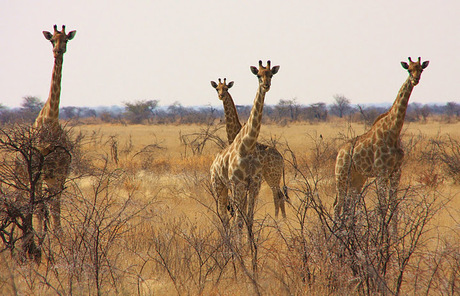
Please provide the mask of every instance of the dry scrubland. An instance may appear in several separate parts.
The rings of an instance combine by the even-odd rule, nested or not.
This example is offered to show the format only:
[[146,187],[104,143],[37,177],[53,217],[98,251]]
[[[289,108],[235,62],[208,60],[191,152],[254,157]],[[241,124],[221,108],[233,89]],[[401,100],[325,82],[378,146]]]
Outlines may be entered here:
[[[400,190],[402,216],[399,240],[384,250],[375,251],[380,243],[369,240],[375,233],[367,233],[371,227],[361,228],[345,241],[341,234],[333,234],[330,217],[335,196],[334,168],[336,148],[346,139],[364,133],[365,125],[337,121],[317,124],[262,125],[261,142],[275,145],[286,159],[286,178],[290,199],[286,220],[275,219],[271,190],[263,182],[257,205],[254,230],[256,240],[239,242],[223,230],[216,212],[215,200],[209,189],[209,168],[219,148],[217,138],[226,139],[224,126],[184,125],[88,125],[71,127],[74,137],[82,133],[81,148],[74,158],[74,170],[65,193],[63,209],[64,234],[56,236],[51,232],[44,246],[44,255],[40,267],[33,263],[20,264],[6,252],[1,255],[0,294],[44,294],[199,295],[308,295],[391,294],[395,291],[405,295],[458,295],[460,291],[460,231],[459,227],[460,187],[435,155],[440,152],[433,148],[433,140],[445,139],[448,134],[453,140],[460,141],[460,123],[446,124],[436,122],[420,123],[406,123],[403,130],[403,141],[406,153]],[[363,208],[370,210],[357,225],[371,225],[375,186],[370,181]]]

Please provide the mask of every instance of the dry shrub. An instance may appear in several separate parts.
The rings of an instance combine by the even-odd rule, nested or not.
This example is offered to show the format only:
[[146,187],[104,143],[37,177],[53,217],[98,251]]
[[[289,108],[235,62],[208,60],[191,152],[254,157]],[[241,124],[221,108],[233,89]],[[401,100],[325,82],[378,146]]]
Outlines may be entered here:
[[[0,129],[0,224],[0,234],[3,244],[2,250],[8,250],[14,255],[19,248],[19,260],[33,259],[39,263],[42,255],[42,245],[49,228],[49,212],[55,202],[60,200],[60,196],[66,185],[65,182],[56,181],[57,186],[44,182],[45,176],[60,176],[67,173],[67,167],[62,170],[57,164],[63,162],[70,162],[73,152],[79,150],[75,147],[78,141],[70,141],[70,131],[52,129],[45,127],[38,129],[23,125],[14,125]],[[54,221],[56,225],[60,221]],[[17,243],[21,242],[20,248]]]
[[457,183],[460,182],[460,140],[455,139],[450,135],[441,136],[440,135],[435,139],[430,140],[430,148],[434,151],[430,154],[434,154],[433,159],[435,161],[441,162],[443,164],[443,168],[446,175],[451,178]]
[[202,155],[208,145],[209,144],[213,144],[221,149],[225,147],[226,143],[218,134],[220,130],[225,126],[222,125],[218,126],[214,126],[210,122],[206,127],[201,129],[200,132],[182,135],[180,131],[179,138],[180,142],[184,149],[184,157],[187,157],[190,153],[193,155]]
[[[409,295],[432,294],[459,295],[459,233],[457,228],[448,229],[438,228],[434,221],[441,218],[458,217],[458,212],[451,209],[447,203],[453,196],[446,196],[446,182],[429,187],[428,181],[414,182],[413,176],[437,167],[436,157],[417,160],[428,147],[429,138],[405,137],[406,157],[403,170],[406,175],[398,191],[399,222],[396,237],[389,236],[387,230],[393,219],[392,210],[387,207],[384,216],[376,210],[379,204],[374,182],[370,180],[355,205],[356,217],[347,225],[335,224],[330,214],[335,194],[333,172],[338,142],[331,138],[323,139],[315,135],[308,137],[308,148],[291,147],[288,143],[278,145],[285,155],[286,177],[289,189],[288,219],[274,221],[259,198],[251,237],[244,229],[241,237],[232,228],[225,229],[216,210],[216,198],[209,193],[209,167],[214,155],[206,149],[199,155],[169,158],[163,150],[143,144],[135,145],[131,139],[104,136],[96,132],[82,139],[84,165],[91,164],[84,175],[75,175],[65,193],[63,235],[50,233],[44,242],[45,260],[40,266],[28,262],[21,264],[4,252],[0,258],[0,265],[5,266],[0,273],[0,294],[86,294],[163,295]],[[446,178],[447,171],[438,170],[439,178]]]

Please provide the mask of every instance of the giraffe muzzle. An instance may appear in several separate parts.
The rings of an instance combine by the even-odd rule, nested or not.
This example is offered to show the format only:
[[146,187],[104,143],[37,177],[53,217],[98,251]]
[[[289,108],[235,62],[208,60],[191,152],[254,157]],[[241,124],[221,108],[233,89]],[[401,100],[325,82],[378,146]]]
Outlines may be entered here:
[[59,49],[57,50],[53,50],[54,56],[56,56],[54,57],[59,56],[65,53],[65,50]]

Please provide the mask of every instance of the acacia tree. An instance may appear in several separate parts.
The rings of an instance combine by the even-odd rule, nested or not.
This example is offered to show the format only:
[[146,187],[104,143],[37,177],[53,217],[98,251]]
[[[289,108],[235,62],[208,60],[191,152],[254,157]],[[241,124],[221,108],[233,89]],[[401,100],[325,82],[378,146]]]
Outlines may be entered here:
[[23,102],[21,104],[21,111],[23,119],[27,122],[33,122],[42,108],[43,108],[44,104],[39,98],[32,96],[27,96],[23,98]]
[[326,121],[327,119],[328,114],[326,104],[322,102],[317,102],[319,103],[314,103],[308,106],[305,111],[307,116],[308,120],[313,121]]
[[338,94],[333,97],[335,102],[332,104],[331,108],[331,112],[341,118],[345,115],[349,114],[351,112],[352,108],[350,104],[350,100],[343,95]]
[[154,116],[154,112],[158,105],[159,101],[157,100],[140,100],[133,103],[127,102],[124,103],[127,115],[128,120],[135,124],[142,123],[146,119],[150,124]]
[[300,106],[297,102],[297,98],[292,98],[294,99],[288,100],[280,99],[279,103],[275,107],[278,113],[279,118],[281,119],[285,114],[289,114],[290,118],[292,121],[296,121],[298,118]]
[[3,124],[7,122],[11,119],[10,112],[7,107],[0,103],[0,124]]
[[171,117],[171,121],[174,122],[178,120],[181,121],[187,112],[187,108],[183,107],[178,101],[175,101],[174,103],[169,106],[168,107],[167,109],[169,113],[169,117]]
[[449,102],[446,104],[445,111],[445,112],[448,118],[460,117],[460,104],[459,104],[455,102]]

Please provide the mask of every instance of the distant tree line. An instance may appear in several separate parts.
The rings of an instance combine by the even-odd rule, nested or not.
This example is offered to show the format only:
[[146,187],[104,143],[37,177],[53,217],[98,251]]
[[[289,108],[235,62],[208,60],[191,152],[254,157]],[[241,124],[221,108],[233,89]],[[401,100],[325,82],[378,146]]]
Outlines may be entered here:
[[[139,124],[192,124],[209,123],[218,120],[224,121],[224,113],[222,108],[216,108],[212,106],[192,107],[184,107],[177,101],[166,107],[159,107],[159,100],[137,100],[133,102],[126,102],[121,106],[93,108],[68,106],[60,108],[60,118],[77,124],[106,123]],[[373,123],[376,117],[388,110],[389,105],[383,107],[372,105],[352,105],[349,99],[340,94],[333,96],[334,102],[328,105],[323,102],[319,102],[306,105],[299,104],[296,98],[290,99],[282,99],[275,105],[264,105],[264,121],[282,124],[297,122],[323,122],[336,118],[340,118],[355,122],[363,122],[369,125]],[[443,105],[431,104],[423,104],[415,102],[409,104],[406,116],[406,121],[416,121],[425,122],[429,116],[435,116],[444,122],[457,122],[460,118],[460,104],[456,102],[449,102]],[[36,97],[28,96],[23,98],[20,108],[11,109],[0,104],[0,124],[13,123],[32,123],[43,106],[43,102]],[[249,116],[251,106],[236,105],[241,121],[245,121]]]

